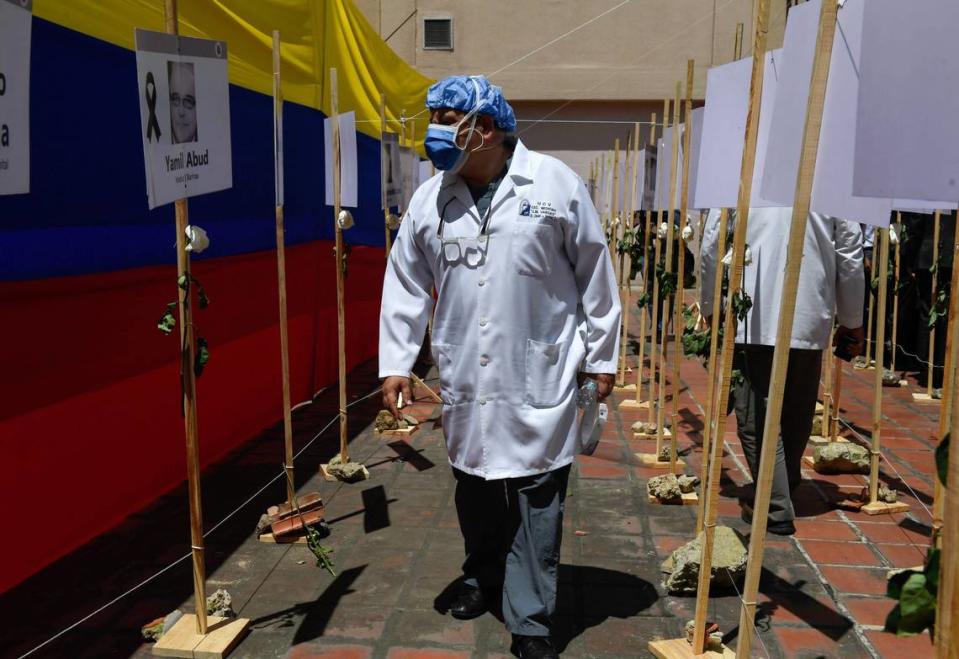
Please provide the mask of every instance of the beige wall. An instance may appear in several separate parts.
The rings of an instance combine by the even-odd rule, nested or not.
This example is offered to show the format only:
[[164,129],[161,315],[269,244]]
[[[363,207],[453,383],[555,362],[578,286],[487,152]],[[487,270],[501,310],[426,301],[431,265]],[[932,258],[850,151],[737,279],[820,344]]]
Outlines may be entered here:
[[[438,78],[454,73],[485,73],[512,99],[521,100],[619,100],[656,99],[673,94],[676,80],[685,80],[686,60],[693,58],[697,66],[695,95],[703,97],[706,67],[732,60],[737,22],[745,23],[745,54],[750,52],[752,0],[635,0],[501,72],[496,71],[619,4],[620,0],[353,0],[398,54],[426,75]],[[454,33],[454,51],[422,50],[422,19],[431,17],[452,17]],[[771,0],[770,48],[781,46],[786,0]]]
[[[695,59],[694,98],[704,98],[706,68],[732,60],[737,23],[745,23],[743,52],[750,55],[752,0],[635,0],[497,74],[496,71],[619,4],[621,0],[353,0],[395,52],[426,75],[437,78],[456,73],[484,73],[503,88],[517,115],[521,139],[530,147],[560,157],[585,178],[591,161],[611,148],[617,136],[624,142],[633,121],[648,121],[652,112],[662,115],[662,98],[675,96],[677,80],[685,84],[687,59]],[[453,18],[454,51],[439,51],[422,49],[422,20],[431,17]],[[771,0],[769,49],[781,47],[787,0]],[[548,120],[534,125],[531,121],[544,117]],[[643,128],[644,141],[649,127]]]

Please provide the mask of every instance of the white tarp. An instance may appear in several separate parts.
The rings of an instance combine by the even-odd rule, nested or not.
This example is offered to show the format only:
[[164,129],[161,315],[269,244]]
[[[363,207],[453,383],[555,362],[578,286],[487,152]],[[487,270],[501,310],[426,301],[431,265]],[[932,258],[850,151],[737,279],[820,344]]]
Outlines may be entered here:
[[30,184],[30,134],[29,117],[32,5],[31,0],[0,0],[0,195],[29,193]]
[[[358,187],[357,144],[355,122],[355,113],[351,112],[339,114],[340,170],[340,207],[358,207]],[[332,121],[327,117],[324,121],[325,168],[325,191],[326,205],[334,206],[333,163],[333,144]]]
[[860,195],[931,200],[959,200],[959,49],[956,45],[956,31],[959,24],[959,2],[951,0],[868,0],[865,7],[854,163],[854,193]]

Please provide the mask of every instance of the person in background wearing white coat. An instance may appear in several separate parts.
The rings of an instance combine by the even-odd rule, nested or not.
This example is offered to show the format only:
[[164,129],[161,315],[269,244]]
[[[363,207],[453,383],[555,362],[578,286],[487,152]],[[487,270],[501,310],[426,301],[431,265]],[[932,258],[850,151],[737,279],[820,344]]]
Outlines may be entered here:
[[[864,339],[862,302],[864,289],[862,233],[858,224],[810,212],[808,221],[799,281],[769,513],[768,532],[784,535],[795,534],[795,514],[790,494],[801,484],[801,461],[811,430],[820,381],[823,352],[827,348],[834,318],[838,321],[835,340],[847,342],[852,357],[861,353]],[[792,208],[764,208],[750,210],[746,240],[752,260],[744,267],[743,288],[753,303],[745,320],[737,324],[734,366],[743,375],[731,390],[737,418],[737,430],[753,479],[757,477],[780,306]],[[714,290],[719,213],[711,210],[704,229],[701,259],[702,292]],[[750,496],[741,501],[744,521],[752,522],[752,502]],[[700,301],[703,316],[712,315],[712,298]],[[736,221],[731,214],[730,227]]]
[[383,290],[380,326],[379,367],[385,406],[397,415],[397,395],[411,401],[410,375],[433,310],[432,286],[437,290],[431,348],[440,373],[444,433],[456,483],[455,500],[465,548],[462,583],[450,610],[454,617],[466,620],[483,614],[500,591],[504,618],[520,657],[556,657],[550,638],[556,594],[564,499],[571,465],[578,451],[577,387],[586,377],[596,380],[599,400],[608,396],[614,384],[621,310],[612,265],[601,225],[582,180],[560,161],[528,150],[515,136],[515,116],[499,89],[480,76],[452,76],[432,85],[426,98],[431,120],[424,147],[439,172],[416,190],[390,255]]

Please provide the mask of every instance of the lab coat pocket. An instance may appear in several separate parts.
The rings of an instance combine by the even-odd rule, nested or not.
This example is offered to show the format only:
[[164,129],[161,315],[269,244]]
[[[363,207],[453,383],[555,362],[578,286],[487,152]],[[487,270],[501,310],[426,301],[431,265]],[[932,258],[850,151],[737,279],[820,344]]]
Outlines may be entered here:
[[551,272],[551,255],[553,239],[552,226],[522,223],[514,226],[512,241],[512,259],[517,272],[522,275],[537,277],[548,277]]
[[526,381],[525,402],[530,405],[541,407],[551,407],[559,403],[567,389],[564,385],[563,378],[568,350],[568,343],[546,343],[528,339],[527,343],[526,364]]
[[440,386],[440,394],[442,399],[445,404],[454,404],[456,401],[456,377],[455,365],[453,361],[455,353],[458,347],[451,344],[434,343],[431,344],[432,356],[439,370]]

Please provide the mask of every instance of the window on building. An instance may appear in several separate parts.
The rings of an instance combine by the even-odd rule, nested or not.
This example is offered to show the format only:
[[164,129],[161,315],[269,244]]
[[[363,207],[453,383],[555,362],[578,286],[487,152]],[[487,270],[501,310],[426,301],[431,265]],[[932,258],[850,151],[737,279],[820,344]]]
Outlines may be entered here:
[[424,37],[423,46],[424,49],[453,50],[453,33],[452,18],[446,17],[441,18],[424,18],[423,23],[423,33]]

